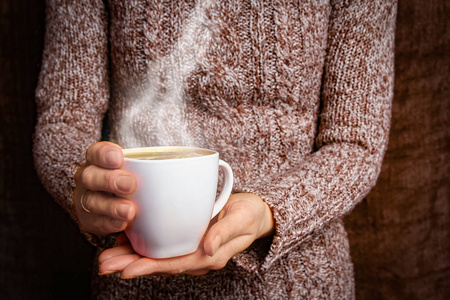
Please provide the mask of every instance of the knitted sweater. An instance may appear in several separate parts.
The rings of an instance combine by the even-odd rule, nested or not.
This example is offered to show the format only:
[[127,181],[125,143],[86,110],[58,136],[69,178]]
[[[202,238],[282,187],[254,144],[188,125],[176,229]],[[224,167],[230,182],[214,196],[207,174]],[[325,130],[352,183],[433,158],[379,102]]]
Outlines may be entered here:
[[[34,140],[35,166],[43,183],[56,200],[73,216],[72,192],[74,187],[73,174],[83,162],[86,148],[100,139],[106,112],[108,117],[109,139],[124,147],[163,145],[190,145],[213,149],[233,168],[235,176],[234,192],[251,192],[260,195],[272,210],[277,232],[269,239],[258,240],[246,250],[234,256],[224,269],[196,277],[184,275],[167,277],[145,276],[131,280],[122,280],[118,275],[94,276],[93,290],[96,298],[104,299],[350,299],[354,297],[353,269],[342,219],[374,186],[387,145],[393,90],[393,65],[396,0],[268,1],[219,0],[175,1],[148,0],[116,1],[49,1],[47,5],[47,25],[42,67],[36,94],[38,119]],[[111,238],[86,235],[99,248],[107,247]]]

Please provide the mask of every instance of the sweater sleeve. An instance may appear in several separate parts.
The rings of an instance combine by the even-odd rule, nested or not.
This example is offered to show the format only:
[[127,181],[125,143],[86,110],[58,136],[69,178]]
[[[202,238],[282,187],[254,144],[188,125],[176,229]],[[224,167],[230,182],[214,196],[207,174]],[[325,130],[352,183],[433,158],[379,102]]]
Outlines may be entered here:
[[38,114],[34,137],[33,151],[36,170],[44,186],[54,198],[71,216],[75,220],[72,198],[74,183],[73,176],[77,169],[85,160],[85,151],[89,145],[99,140],[101,136],[102,120],[107,109],[109,96],[107,26],[107,17],[103,1],[56,1],[48,0],[46,10],[46,25],[45,40],[42,64],[36,94],[36,99]]
[[396,0],[377,0],[375,1],[333,1],[330,18],[327,50],[322,91],[322,106],[316,143],[317,150],[310,155],[299,165],[283,174],[269,175],[261,182],[248,186],[245,191],[259,194],[272,209],[276,225],[276,232],[268,253],[261,251],[261,247],[251,247],[233,258],[237,264],[251,271],[266,270],[277,260],[306,240],[313,234],[331,222],[350,212],[357,203],[364,198],[375,184],[387,146],[393,94],[394,66],[394,42],[396,11]]

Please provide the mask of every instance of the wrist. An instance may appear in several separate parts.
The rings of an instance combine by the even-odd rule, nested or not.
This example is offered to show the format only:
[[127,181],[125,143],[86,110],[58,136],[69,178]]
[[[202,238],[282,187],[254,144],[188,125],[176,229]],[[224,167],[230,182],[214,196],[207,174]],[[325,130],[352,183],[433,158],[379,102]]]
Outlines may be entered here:
[[267,237],[273,235],[275,232],[275,222],[273,216],[272,210],[270,208],[267,203],[262,200],[262,202],[264,206],[264,214],[262,227],[257,237],[258,239],[261,238]]

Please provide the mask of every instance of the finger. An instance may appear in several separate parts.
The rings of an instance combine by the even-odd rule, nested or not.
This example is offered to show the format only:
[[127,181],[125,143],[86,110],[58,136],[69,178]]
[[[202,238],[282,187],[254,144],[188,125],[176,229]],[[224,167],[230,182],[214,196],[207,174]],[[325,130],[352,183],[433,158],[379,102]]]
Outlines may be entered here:
[[135,253],[133,254],[128,254],[117,256],[107,260],[99,265],[99,275],[104,275],[113,273],[121,271],[127,266],[143,257]]
[[154,274],[163,275],[168,275],[183,274],[187,270],[203,269],[209,264],[206,262],[201,260],[199,256],[194,253],[189,255],[178,257],[164,259],[160,259],[142,258],[128,265],[122,272],[121,277],[125,279],[133,278],[138,276]]
[[252,235],[251,231],[247,225],[249,222],[247,218],[245,218],[243,214],[231,212],[226,214],[222,219],[212,226],[205,236],[204,249],[205,253],[209,255],[209,256],[213,256],[217,250],[222,245],[227,243],[231,240],[239,236],[246,235]]
[[87,191],[82,195],[82,199],[80,199],[80,207],[83,200],[83,205],[86,209],[92,213],[126,221],[130,221],[135,217],[136,211],[134,204],[129,200],[125,199],[121,199],[106,193],[100,192]]
[[129,279],[144,275],[148,275],[152,274],[156,272],[155,268],[153,266],[153,260],[144,257],[131,263],[125,267],[122,271],[121,276],[124,279]]
[[77,175],[81,184],[85,189],[93,191],[99,191],[108,192],[112,193],[116,195],[130,195],[134,193],[136,189],[137,184],[136,179],[130,172],[123,170],[118,169],[114,170],[105,169],[94,165],[88,165],[82,169],[81,174]]
[[86,160],[88,164],[92,164],[104,168],[112,169],[116,169],[121,167],[124,159],[122,149],[119,145],[109,142],[100,142],[92,145],[87,149],[86,154]]
[[243,235],[235,238],[223,244],[218,248],[216,252],[212,258],[214,262],[210,267],[210,269],[215,270],[222,269],[226,264],[230,258],[236,254],[241,252],[246,249],[253,243],[254,239],[251,235]]
[[[247,248],[251,243],[252,239],[248,237],[244,239],[244,237],[240,237],[234,239],[224,245],[217,251],[217,255],[213,257],[208,256],[203,252],[201,247],[194,253],[178,257],[163,259],[153,259],[144,257],[131,263],[124,268],[122,272],[121,277],[125,279],[133,278],[144,275],[166,275],[184,274],[197,275],[197,276],[205,274],[211,270],[218,270],[224,268],[231,257],[235,254]],[[240,251],[236,251],[236,249],[240,249]]]
[[91,233],[99,235],[104,235],[119,232],[125,230],[128,225],[128,222],[123,220],[111,218],[106,216],[97,215],[90,213],[86,213],[79,217],[81,221],[85,230]]
[[136,254],[131,246],[132,245],[122,245],[124,246],[119,246],[111,248],[105,250],[99,255],[98,260],[99,264],[101,264],[106,261],[114,257],[129,254]]

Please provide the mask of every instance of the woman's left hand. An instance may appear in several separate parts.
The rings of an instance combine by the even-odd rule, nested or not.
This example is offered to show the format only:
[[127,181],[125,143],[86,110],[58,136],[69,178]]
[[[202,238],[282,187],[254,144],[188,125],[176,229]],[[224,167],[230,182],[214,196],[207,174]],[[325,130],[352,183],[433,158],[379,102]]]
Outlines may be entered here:
[[132,278],[143,275],[171,275],[180,274],[203,275],[212,270],[217,270],[223,268],[232,256],[244,250],[252,244],[256,239],[272,235],[274,231],[274,221],[270,208],[259,196],[249,193],[238,193],[230,196],[229,200],[218,216],[216,222],[212,221],[212,225],[204,236],[196,252],[183,256],[165,259],[153,259],[141,256],[134,251],[125,235],[119,236],[118,241],[119,246],[104,251],[99,257],[99,274],[103,275],[117,272],[121,272],[122,278]]

